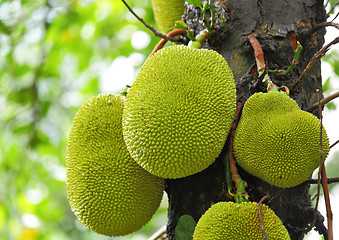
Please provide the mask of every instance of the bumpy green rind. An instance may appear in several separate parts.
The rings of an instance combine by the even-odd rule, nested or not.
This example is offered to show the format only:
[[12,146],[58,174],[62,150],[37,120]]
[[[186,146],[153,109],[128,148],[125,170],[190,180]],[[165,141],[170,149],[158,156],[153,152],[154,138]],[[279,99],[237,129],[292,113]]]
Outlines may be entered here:
[[[234,137],[234,153],[236,160],[242,168],[251,174],[273,185],[284,188],[293,187],[305,181],[320,164],[319,140],[320,138],[320,123],[319,119],[310,113],[301,110],[295,101],[283,93],[275,92],[270,93],[257,93],[251,96],[246,102],[244,106],[242,115]],[[327,156],[329,151],[329,141],[325,130],[323,127],[322,134],[323,162]]]
[[111,236],[126,235],[139,229],[148,222],[158,207],[162,198],[164,187],[164,180],[150,174],[139,166],[130,156],[123,140],[121,120],[123,108],[123,100],[113,95],[105,94],[92,98],[83,105],[76,114],[69,136],[67,148],[66,169],[67,176],[66,181],[69,202],[73,211],[80,221],[88,228],[100,234]]
[[155,20],[156,24],[160,31],[161,32],[166,34],[171,31],[175,29],[175,22],[181,20],[181,17],[184,13],[185,7],[184,9],[184,4],[185,0],[152,0],[152,6]]
[[[193,235],[193,240],[263,240],[264,236],[260,224],[258,213],[258,204],[254,202],[235,203],[231,202],[219,202],[206,211],[198,222]],[[286,240],[290,239],[288,232],[281,221],[269,207],[264,204],[261,207],[261,214],[264,228],[268,239],[281,240]]]
[[191,175],[203,170],[213,163],[222,150],[234,118],[236,107],[236,90],[232,72],[223,57],[215,51],[203,49],[193,49],[179,45],[162,49],[150,58],[142,67],[136,79],[128,93],[123,115],[123,132],[125,141],[132,158],[148,171],[153,174],[165,178],[179,178]]

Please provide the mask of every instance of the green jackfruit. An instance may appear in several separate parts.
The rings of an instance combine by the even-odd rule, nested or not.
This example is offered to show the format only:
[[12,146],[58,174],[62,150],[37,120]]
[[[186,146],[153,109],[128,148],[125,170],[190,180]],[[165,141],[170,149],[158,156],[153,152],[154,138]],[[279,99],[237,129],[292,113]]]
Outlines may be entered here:
[[[235,203],[231,202],[219,202],[207,210],[198,222],[193,235],[193,240],[263,240],[264,236],[261,227],[258,214],[258,204],[254,202]],[[290,239],[288,232],[281,221],[269,207],[264,204],[261,207],[261,214],[264,228],[268,239],[281,240],[286,240]]]
[[135,81],[132,85],[128,93],[123,115],[123,132],[125,141],[132,158],[148,171],[153,174],[165,178],[182,178],[200,172],[212,164],[220,153],[224,145],[234,118],[236,107],[236,90],[232,72],[224,58],[215,51],[204,49],[194,49],[184,46],[177,45],[162,49],[152,56],[142,67]]
[[[305,181],[320,164],[319,140],[320,136],[320,120],[310,113],[301,110],[295,101],[283,93],[275,92],[270,93],[257,93],[251,96],[245,103],[240,121],[235,133],[234,142],[234,153],[236,160],[242,168],[251,174],[262,179],[270,184],[284,188],[293,187]],[[322,134],[323,161],[329,153],[329,142],[324,128],[323,127]]]
[[182,19],[181,18],[181,17],[184,13],[185,8],[184,7],[185,0],[152,0],[152,6],[155,20],[156,24],[160,31],[161,32],[166,34],[171,31],[175,29],[175,22]]
[[100,234],[111,236],[126,235],[139,229],[148,222],[158,207],[162,198],[164,187],[164,180],[150,174],[139,166],[130,156],[123,140],[121,120],[124,102],[121,98],[109,94],[105,94],[92,98],[83,105],[76,114],[68,139],[66,163],[66,179],[68,198],[73,211],[80,221],[88,228]]

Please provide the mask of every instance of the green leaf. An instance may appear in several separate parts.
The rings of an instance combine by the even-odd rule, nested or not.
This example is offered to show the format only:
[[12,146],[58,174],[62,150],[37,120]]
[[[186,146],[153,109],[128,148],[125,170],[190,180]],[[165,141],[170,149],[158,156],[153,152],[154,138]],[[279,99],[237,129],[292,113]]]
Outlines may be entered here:
[[201,6],[202,4],[201,5],[201,0],[187,0],[185,1],[197,7],[202,8]]
[[336,110],[336,104],[333,102],[327,102],[329,103],[325,104],[325,107],[329,109],[330,110]]
[[325,92],[331,89],[330,78],[329,76],[324,83],[322,87],[323,91],[324,92]]
[[175,229],[175,239],[178,240],[191,240],[193,237],[194,230],[196,225],[196,223],[192,217],[188,215],[182,215],[179,219],[178,223]]

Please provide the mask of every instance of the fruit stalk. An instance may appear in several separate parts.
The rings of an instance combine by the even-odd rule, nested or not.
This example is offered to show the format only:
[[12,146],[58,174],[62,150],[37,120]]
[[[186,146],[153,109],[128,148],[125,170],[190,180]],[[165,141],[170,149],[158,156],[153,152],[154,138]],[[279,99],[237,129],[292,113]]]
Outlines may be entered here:
[[[147,58],[146,61],[155,53],[161,49],[168,41],[168,40],[164,38],[159,41],[159,42],[154,48]],[[175,29],[167,34],[168,37],[183,36],[185,36],[187,33],[188,32],[184,29]]]
[[262,218],[261,209],[262,202],[269,196],[267,195],[266,195],[259,201],[258,206],[258,215],[260,223],[261,229],[263,233],[264,237],[265,240],[269,240],[265,231]]
[[265,71],[266,66],[264,56],[264,54],[259,42],[258,41],[255,37],[253,33],[246,36],[247,37],[254,51],[254,55],[257,67],[257,70],[260,77]]
[[237,105],[237,111],[235,117],[235,119],[231,128],[229,142],[228,150],[228,154],[229,166],[233,181],[237,190],[235,195],[235,199],[237,203],[246,202],[248,201],[248,196],[245,190],[246,186],[247,185],[245,181],[243,181],[238,173],[236,166],[236,163],[233,154],[233,139],[235,132],[236,127],[240,117],[241,110],[243,106],[242,102],[238,102]]

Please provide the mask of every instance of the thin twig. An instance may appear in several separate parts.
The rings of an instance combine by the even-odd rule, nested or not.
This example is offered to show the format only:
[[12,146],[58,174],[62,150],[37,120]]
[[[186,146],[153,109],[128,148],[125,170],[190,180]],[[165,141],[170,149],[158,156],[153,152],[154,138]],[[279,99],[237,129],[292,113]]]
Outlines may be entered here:
[[[322,124],[322,119],[323,121],[322,113],[322,109],[320,101],[320,92],[318,88],[317,91],[316,89],[318,99],[320,123],[320,135],[319,144],[320,152],[319,150],[320,167],[319,171],[321,176],[321,183],[323,190],[325,201],[327,217],[328,229],[328,238],[329,240],[333,240],[333,226],[332,222],[333,216],[331,209],[329,193],[326,175],[326,171],[324,161],[323,163],[323,159],[322,132],[323,127]],[[317,203],[319,200],[319,190],[317,193]]]
[[[320,125],[320,137],[319,141],[320,147],[319,145],[320,150],[319,153],[320,163],[320,167],[319,171],[321,175],[321,184],[323,189],[325,201],[327,217],[328,229],[328,238],[329,240],[333,240],[333,226],[332,222],[333,216],[331,209],[329,193],[326,175],[326,171],[324,162],[323,161],[323,156],[322,135],[322,128],[323,130],[322,121],[323,119],[322,114],[322,110],[320,96],[320,92],[318,88],[317,90],[318,104],[319,109]],[[319,192],[317,192],[317,202],[319,199]]]
[[336,142],[331,145],[330,144],[330,148],[334,147],[335,145],[339,143],[339,140],[336,141]]
[[329,50],[331,46],[339,42],[339,37],[337,37],[328,44],[322,48],[317,52],[315,54],[310,61],[302,73],[296,81],[292,84],[292,88],[294,88],[308,72],[312,67],[316,61],[318,61],[321,57],[325,55],[328,50]]
[[327,220],[328,230],[328,238],[329,240],[333,240],[333,214],[331,208],[330,199],[329,195],[328,184],[326,175],[326,171],[324,163],[321,165],[323,165],[321,171],[321,182],[323,189],[325,201],[326,209]]
[[324,163],[323,162],[323,155],[322,138],[322,127],[323,129],[322,123],[323,119],[322,115],[322,111],[320,95],[320,90],[318,89],[316,89],[316,91],[318,99],[319,114],[320,122],[320,131],[319,146],[320,144],[319,149],[320,149],[319,154],[320,164]]
[[[338,183],[339,181],[339,177],[334,177],[336,178],[327,178],[327,183],[329,184],[334,183]],[[317,184],[318,180],[319,179],[310,179],[308,180],[307,180],[303,183],[310,184]]]
[[[159,50],[167,43],[167,39],[161,39],[159,42],[154,48],[147,58],[146,61],[155,53]],[[187,33],[188,32],[184,29],[177,29],[175,30],[174,30],[168,33],[167,36],[170,37],[179,36],[177,35],[185,36]]]
[[338,17],[339,13],[339,11],[335,16],[330,22],[332,22]]
[[153,26],[148,24],[140,17],[135,13],[131,7],[127,4],[125,0],[121,0],[132,14],[142,23],[144,24],[144,26],[151,30],[155,35],[155,36],[160,37],[167,40],[168,41],[177,42],[181,41],[178,38],[170,37],[156,30]]
[[154,240],[158,239],[166,234],[166,225],[163,226],[159,229],[149,238],[147,239],[150,240]]
[[258,206],[258,212],[259,220],[262,232],[263,232],[264,238],[265,240],[269,240],[266,234],[263,223],[261,212],[261,208],[262,202],[269,196],[267,195],[266,195],[259,201]]
[[339,24],[337,23],[332,22],[334,19],[332,21],[328,22],[323,22],[318,24],[311,28],[307,30],[304,30],[302,33],[303,36],[306,37],[314,33],[320,29],[324,27],[334,27],[338,29],[339,31]]
[[[334,99],[339,97],[339,91],[337,92],[336,92],[321,100],[320,102],[321,106],[322,106],[331,101]],[[319,102],[318,102],[314,104],[305,111],[311,112],[313,111],[319,106]]]
[[321,176],[322,166],[323,168],[322,159],[322,110],[320,102],[320,93],[318,88],[316,91],[317,93],[319,106],[320,122],[320,152],[319,150],[320,161],[319,165],[320,165],[318,173],[317,189],[316,202],[315,207],[314,220],[312,226],[313,227],[315,223],[316,219],[316,213],[318,208],[320,195]]
[[331,8],[328,13],[328,14],[333,11],[335,7],[339,4],[339,1],[337,1]]

